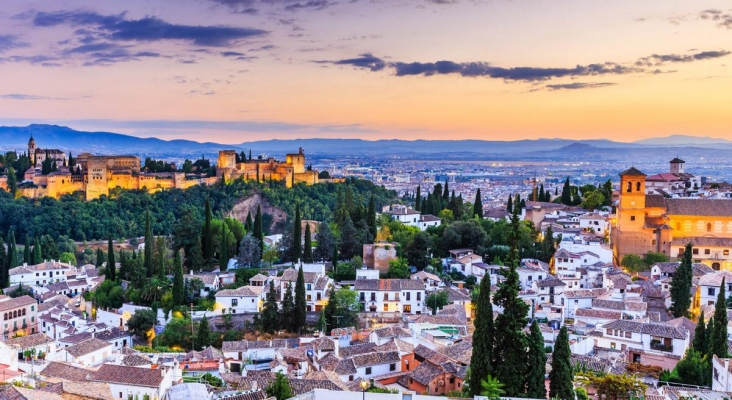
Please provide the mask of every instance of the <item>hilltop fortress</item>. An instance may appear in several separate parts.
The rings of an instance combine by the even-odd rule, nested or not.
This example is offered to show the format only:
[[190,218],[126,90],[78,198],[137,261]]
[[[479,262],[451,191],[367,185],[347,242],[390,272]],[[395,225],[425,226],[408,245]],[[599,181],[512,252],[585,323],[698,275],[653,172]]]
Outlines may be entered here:
[[[183,172],[147,173],[142,171],[139,157],[130,155],[98,156],[87,153],[80,154],[72,168],[66,167],[66,156],[61,150],[36,148],[35,140],[31,137],[28,144],[28,155],[35,157],[36,165],[25,171],[24,182],[32,181],[33,185],[21,185],[18,189],[18,195],[33,198],[38,198],[47,196],[57,198],[80,191],[84,193],[87,201],[99,198],[103,195],[108,196],[111,190],[118,188],[132,190],[145,190],[149,192],[156,192],[166,189],[184,189],[201,184],[211,185],[220,182],[222,178],[227,180],[240,178],[266,181],[271,180],[284,181],[287,188],[296,183],[318,184],[318,172],[310,170],[305,166],[305,156],[302,147],[297,154],[286,154],[286,162],[279,162],[272,158],[260,158],[237,163],[235,150],[224,150],[219,152],[216,177],[200,177],[196,175],[188,175]],[[45,159],[46,154],[55,159],[58,166],[57,171],[44,175],[38,167],[38,158]],[[8,189],[4,178],[0,183],[0,189]]]

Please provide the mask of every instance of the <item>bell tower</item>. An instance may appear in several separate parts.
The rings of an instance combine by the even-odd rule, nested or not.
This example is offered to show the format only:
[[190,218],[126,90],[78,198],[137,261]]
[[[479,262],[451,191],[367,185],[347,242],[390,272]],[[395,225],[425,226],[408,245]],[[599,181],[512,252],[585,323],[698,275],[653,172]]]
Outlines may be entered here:
[[32,135],[31,136],[28,143],[28,152],[27,156],[28,156],[31,163],[35,165],[35,156],[36,144],[34,139]]
[[621,231],[639,231],[643,229],[645,212],[645,186],[646,174],[632,167],[620,173],[620,203],[618,209],[618,226]]

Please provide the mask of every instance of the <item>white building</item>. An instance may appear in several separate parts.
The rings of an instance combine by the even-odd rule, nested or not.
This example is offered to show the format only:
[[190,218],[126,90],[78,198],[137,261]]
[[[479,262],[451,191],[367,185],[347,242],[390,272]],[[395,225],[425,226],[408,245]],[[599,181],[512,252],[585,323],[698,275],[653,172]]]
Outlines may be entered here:
[[75,268],[69,264],[56,261],[51,261],[33,265],[28,265],[24,263],[24,265],[10,269],[9,273],[10,281],[10,286],[21,284],[28,286],[39,286],[52,283],[63,282],[67,281],[67,274]]
[[166,391],[172,386],[178,366],[170,367],[161,367],[156,369],[140,368],[120,365],[104,364],[95,372],[89,375],[88,380],[92,382],[96,382],[108,384],[110,389],[111,398],[118,399],[138,398],[141,399],[146,395],[151,399],[160,399],[164,398]]
[[732,293],[732,272],[726,271],[721,271],[702,276],[699,280],[698,286],[700,293],[700,306],[715,305],[717,300],[720,286],[724,279],[726,287],[726,293]]
[[91,338],[77,344],[58,350],[58,361],[72,362],[86,366],[93,366],[98,365],[104,362],[112,355],[113,347],[109,342],[95,338]]
[[592,233],[596,236],[603,237],[607,234],[609,227],[607,217],[598,213],[587,213],[579,217],[579,225],[582,230],[586,232]]
[[286,269],[280,279],[280,301],[284,300],[287,288],[287,286],[292,285],[293,297],[299,268],[303,268],[304,279],[306,288],[306,305],[307,311],[320,311],[327,303],[328,295],[330,288],[333,284],[333,280],[325,274],[325,266],[322,264],[300,264],[293,268]]
[[397,205],[390,210],[382,212],[389,216],[393,220],[398,221],[405,225],[416,227],[421,231],[424,231],[430,227],[433,227],[441,225],[441,218],[428,214],[423,215],[418,211],[412,209],[405,206]]
[[597,347],[621,350],[640,350],[641,352],[634,355],[632,361],[642,363],[643,352],[670,355],[683,357],[689,344],[689,333],[684,330],[668,324],[651,322],[639,322],[627,320],[616,320],[597,328],[604,335],[595,337]]
[[[425,285],[426,291],[432,291],[444,288],[445,286],[444,282],[438,276],[424,271],[420,271],[410,276],[410,279],[421,280]],[[374,279],[378,279],[377,275]]]
[[401,359],[397,351],[391,351],[389,352],[376,352],[354,355],[353,357],[344,359],[339,362],[335,370],[343,382],[352,381],[356,379],[368,379],[371,377],[378,376],[401,371]]
[[235,289],[224,289],[215,294],[217,309],[220,304],[223,313],[239,314],[240,313],[256,313],[260,311],[263,305],[265,294],[265,288],[270,288],[267,286],[245,286]]
[[425,290],[425,284],[421,280],[405,279],[360,279],[355,282],[354,289],[359,293],[359,301],[363,304],[366,311],[377,312],[397,312],[421,314],[424,308]]

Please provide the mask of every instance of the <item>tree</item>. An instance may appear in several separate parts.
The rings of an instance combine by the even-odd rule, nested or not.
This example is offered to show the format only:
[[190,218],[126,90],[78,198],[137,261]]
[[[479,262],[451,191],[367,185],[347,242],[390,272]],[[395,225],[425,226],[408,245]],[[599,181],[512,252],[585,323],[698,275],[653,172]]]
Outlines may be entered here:
[[586,210],[591,211],[596,209],[600,207],[605,203],[605,199],[603,195],[600,191],[594,191],[589,193],[581,203],[580,206]]
[[150,278],[153,276],[154,269],[153,260],[154,238],[152,233],[151,222],[151,217],[148,209],[146,213],[145,228],[145,232],[144,263],[145,268],[147,272],[147,277]]
[[349,215],[347,214],[341,227],[340,253],[342,257],[349,259],[358,254],[362,254],[362,243],[360,243],[356,229]]
[[483,217],[483,209],[481,193],[480,188],[478,188],[476,192],[476,194],[473,211],[473,217],[480,219],[484,218]]
[[687,350],[683,358],[678,363],[675,370],[682,383],[691,385],[706,386],[710,383],[709,382],[707,370],[711,364],[704,358],[703,354],[692,347],[687,349]]
[[222,271],[228,268],[229,256],[228,230],[228,226],[225,222],[221,227],[221,234],[219,250],[219,267]]
[[274,397],[278,400],[285,400],[296,396],[290,385],[288,378],[280,372],[277,372],[275,378],[269,386],[265,390],[268,397]]
[[273,332],[279,329],[279,317],[277,301],[277,293],[274,286],[273,281],[270,281],[270,285],[261,313],[259,314],[262,332]]
[[182,262],[180,254],[180,251],[176,249],[175,251],[174,266],[175,269],[174,274],[172,291],[173,295],[173,300],[175,305],[185,305],[184,296],[184,275]]
[[445,228],[438,243],[445,255],[449,249],[464,248],[469,248],[474,250],[476,254],[484,254],[488,240],[488,236],[478,221],[473,219],[466,221],[457,221]]
[[261,250],[258,239],[250,233],[247,233],[241,241],[238,258],[238,266],[245,266],[253,268],[259,267],[261,258]]
[[[9,286],[8,278],[9,278],[8,266],[9,264],[9,259],[7,255],[3,238],[0,235],[0,287],[5,288]],[[8,284],[5,283],[8,282]]]
[[666,262],[670,260],[664,253],[652,252],[648,251],[643,257],[643,261],[648,268],[652,267],[655,263]]
[[311,235],[310,224],[308,223],[305,228],[304,244],[303,253],[303,261],[306,263],[313,263],[313,252]]
[[541,260],[545,262],[549,262],[553,256],[556,249],[554,236],[553,229],[550,223],[542,240],[541,247]]
[[292,320],[293,326],[297,327],[299,333],[304,325],[305,327],[306,317],[306,292],[303,268],[299,267],[295,288],[294,313]]
[[481,386],[480,391],[480,395],[488,398],[489,399],[498,399],[507,392],[504,390],[505,384],[501,383],[498,379],[490,375],[480,381]]
[[415,199],[415,210],[420,210],[421,208],[421,199],[422,201],[421,194],[421,185],[418,185],[416,192]]
[[590,377],[588,386],[593,386],[597,391],[598,399],[612,400],[630,398],[643,398],[646,387],[636,376],[627,374],[607,374],[600,376],[594,376]]
[[315,260],[326,260],[331,258],[335,247],[335,239],[331,230],[329,223],[324,221],[319,224],[317,235],[317,245],[315,249],[314,256]]
[[206,316],[204,314],[203,318],[199,324],[198,328],[195,342],[201,350],[202,350],[211,345],[211,335],[209,323]]
[[193,349],[192,343],[193,337],[191,332],[192,326],[192,320],[189,318],[175,317],[174,315],[166,325],[164,330],[157,342],[160,345],[170,347],[177,346],[188,349]]
[[550,398],[566,399],[574,399],[574,394],[573,383],[574,377],[573,368],[571,362],[571,353],[568,332],[566,326],[562,327],[555,343],[551,365],[551,370],[549,375],[550,383]]
[[300,206],[297,202],[295,210],[295,216],[293,228],[293,236],[292,259],[293,262],[299,262],[302,257],[302,224],[301,219]]
[[253,226],[253,236],[258,239],[260,250],[264,249],[264,240],[263,225],[262,218],[261,205],[262,204],[258,205]]
[[569,177],[567,177],[564,184],[562,191],[561,198],[561,204],[568,205],[572,205],[572,191],[571,189]]
[[108,249],[107,253],[108,257],[106,271],[107,279],[114,281],[116,279],[115,274],[116,276],[116,264],[115,260],[113,243],[111,235],[108,240]]
[[719,358],[727,358],[728,354],[728,342],[727,327],[728,323],[726,303],[725,285],[725,279],[723,278],[720,287],[715,307],[714,318],[714,324],[709,345],[709,356],[715,355]]
[[[432,236],[426,232],[417,232],[406,246],[406,256],[409,263],[423,269],[427,267],[429,254],[427,252],[432,246]],[[450,210],[442,210],[448,212]]]
[[434,291],[428,295],[425,300],[425,305],[432,310],[432,315],[436,315],[438,309],[440,309],[449,303],[448,299],[449,295],[447,291]]
[[488,376],[493,373],[493,356],[494,336],[495,332],[493,314],[491,295],[491,285],[489,277],[485,277],[481,282],[477,302],[475,303],[476,315],[474,323],[475,329],[473,336],[473,350],[471,360],[470,374],[469,378],[472,383],[469,387],[471,396],[480,395],[480,390],[477,384],[484,376]]
[[707,335],[705,326],[704,311],[702,310],[699,317],[695,331],[694,338],[692,344],[692,348],[698,352],[703,356],[707,354],[708,348],[706,338]]
[[672,278],[670,292],[672,304],[671,309],[673,316],[677,318],[688,315],[688,311],[691,304],[692,270],[692,244],[688,243],[685,248],[682,261]]
[[389,264],[388,273],[389,278],[396,279],[405,279],[409,277],[410,272],[408,264],[406,259],[402,258],[396,258],[398,259],[389,260],[388,263]]
[[328,299],[328,303],[326,305],[323,309],[324,317],[326,321],[326,327],[325,331],[330,332],[334,329],[339,327],[337,323],[337,312],[338,308],[337,297],[335,291],[335,287],[331,286]]
[[270,267],[271,268],[274,262],[278,259],[279,255],[277,249],[273,246],[266,246],[261,258],[263,259],[261,260],[268,262]]
[[532,322],[528,339],[529,346],[527,381],[527,397],[531,398],[540,399],[546,398],[545,374],[547,358],[545,348],[543,336],[536,320]]
[[512,195],[509,195],[508,197],[507,206],[507,210],[510,214],[511,213],[513,212],[513,208]]
[[202,234],[202,249],[203,259],[207,266],[213,258],[214,253],[213,244],[213,234],[211,225],[212,221],[212,213],[210,205],[210,200],[206,197],[205,204],[205,217],[203,229]]
[[102,247],[98,247],[96,251],[96,261],[95,266],[98,268],[100,268],[104,262],[104,257],[103,250],[100,248]]
[[337,308],[336,313],[337,327],[356,327],[358,320],[358,313],[361,308],[361,304],[359,301],[358,292],[344,287],[335,292]]
[[641,257],[635,254],[630,253],[623,256],[621,262],[621,266],[625,268],[630,272],[638,273],[647,270],[647,266],[646,265]]
[[[71,252],[63,252],[65,253],[61,253],[59,260],[60,262],[70,264],[76,266],[77,263],[75,254]],[[38,263],[33,263],[36,264]]]
[[31,251],[30,238],[26,233],[25,238],[23,257],[24,257],[23,262],[29,264],[27,265],[31,265],[32,260],[31,257]]
[[[376,215],[374,195],[372,193],[369,201],[368,208],[366,218],[366,222],[369,228],[370,236],[372,238],[376,238],[377,232]],[[445,189],[447,190],[447,185]]]
[[130,331],[139,338],[149,340],[152,335],[152,330],[156,322],[156,317],[152,310],[148,309],[138,309],[127,322],[127,326]]
[[13,195],[15,195],[17,190],[17,181],[16,172],[13,167],[8,167],[7,170],[7,186],[9,190],[9,192]]
[[292,289],[292,285],[288,284],[281,305],[282,310],[281,313],[281,321],[280,326],[290,332],[294,332],[297,331],[297,327],[294,323],[295,319],[295,306]]

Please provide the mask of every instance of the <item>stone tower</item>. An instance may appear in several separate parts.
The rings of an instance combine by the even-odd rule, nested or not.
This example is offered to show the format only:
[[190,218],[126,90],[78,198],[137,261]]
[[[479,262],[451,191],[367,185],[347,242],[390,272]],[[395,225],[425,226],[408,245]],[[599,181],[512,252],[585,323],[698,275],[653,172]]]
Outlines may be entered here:
[[675,174],[683,174],[684,172],[684,165],[685,161],[680,159],[677,157],[670,161],[670,173]]
[[304,150],[300,147],[298,153],[292,154],[287,154],[285,163],[292,165],[293,171],[296,174],[304,173],[306,168],[305,165],[305,157]]
[[36,144],[34,139],[32,135],[31,136],[28,143],[28,156],[30,160],[31,163],[34,164],[36,160],[35,161],[35,156]]
[[616,228],[613,232],[614,247],[616,251],[616,261],[619,262],[623,256],[630,253],[643,254],[650,250],[651,239],[644,229],[645,223],[646,206],[645,202],[646,198],[645,188],[646,174],[632,167],[620,173],[620,201],[617,211],[617,217]]

